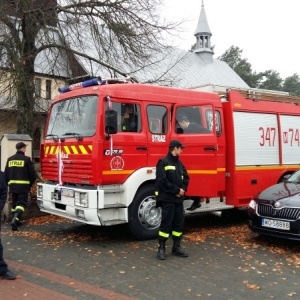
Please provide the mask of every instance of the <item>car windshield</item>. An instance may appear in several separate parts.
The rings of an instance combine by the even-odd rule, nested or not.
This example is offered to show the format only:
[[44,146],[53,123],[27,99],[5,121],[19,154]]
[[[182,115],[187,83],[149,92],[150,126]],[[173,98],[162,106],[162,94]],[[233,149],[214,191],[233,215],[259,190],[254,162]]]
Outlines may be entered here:
[[287,180],[287,182],[298,183],[300,183],[300,170],[297,171],[290,176]]
[[96,124],[97,100],[97,96],[89,95],[90,96],[85,96],[73,98],[63,101],[57,103],[53,105],[50,116],[46,136],[46,138],[61,137],[65,138],[69,136],[91,136],[95,134],[96,128]]

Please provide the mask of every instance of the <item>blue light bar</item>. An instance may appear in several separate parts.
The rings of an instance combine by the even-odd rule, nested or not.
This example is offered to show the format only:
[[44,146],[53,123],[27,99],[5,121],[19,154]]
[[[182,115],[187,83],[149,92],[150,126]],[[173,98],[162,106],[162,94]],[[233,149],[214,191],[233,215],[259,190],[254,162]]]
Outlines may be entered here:
[[66,86],[58,89],[60,93],[64,93],[68,92],[72,90],[79,89],[85,87],[93,86],[97,85],[101,85],[102,83],[102,81],[100,77],[96,78],[95,78],[85,81],[73,84],[69,86]]

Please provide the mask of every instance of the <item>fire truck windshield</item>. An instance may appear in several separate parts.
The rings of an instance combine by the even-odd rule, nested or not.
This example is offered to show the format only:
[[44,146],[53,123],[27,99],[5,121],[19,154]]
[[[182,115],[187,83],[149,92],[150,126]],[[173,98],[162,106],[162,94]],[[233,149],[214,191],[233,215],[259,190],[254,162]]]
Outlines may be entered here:
[[77,136],[94,136],[96,129],[96,117],[98,98],[94,95],[88,95],[69,99],[55,103],[52,108],[50,113],[49,122],[47,129],[46,138],[51,138],[54,136],[66,138],[74,136],[75,135],[67,134],[65,133],[76,133]]

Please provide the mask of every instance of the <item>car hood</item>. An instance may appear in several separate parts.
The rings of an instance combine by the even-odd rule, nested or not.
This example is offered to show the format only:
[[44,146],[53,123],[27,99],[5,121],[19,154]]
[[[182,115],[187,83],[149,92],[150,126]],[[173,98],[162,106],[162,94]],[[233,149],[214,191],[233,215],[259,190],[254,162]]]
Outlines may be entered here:
[[267,203],[276,201],[281,200],[282,204],[284,203],[285,205],[292,206],[300,206],[300,183],[295,183],[284,182],[277,184],[270,187],[263,191],[258,195],[257,200]]

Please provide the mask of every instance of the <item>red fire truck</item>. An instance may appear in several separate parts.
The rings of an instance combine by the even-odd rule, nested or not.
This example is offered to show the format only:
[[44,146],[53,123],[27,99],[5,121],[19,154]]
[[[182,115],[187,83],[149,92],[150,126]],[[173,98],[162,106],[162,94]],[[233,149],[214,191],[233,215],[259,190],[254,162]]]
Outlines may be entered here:
[[[38,184],[37,197],[41,211],[93,225],[106,226],[127,223],[138,240],[156,237],[161,218],[160,208],[156,208],[154,193],[155,167],[158,159],[167,154],[169,141],[175,139],[180,140],[186,146],[181,157],[191,178],[187,193],[188,197],[202,196],[206,198],[201,207],[190,213],[246,208],[253,195],[269,186],[282,180],[298,168],[300,163],[300,106],[294,103],[297,99],[278,94],[263,95],[258,93],[232,90],[221,96],[216,93],[133,83],[120,80],[105,80],[95,79],[63,88],[51,105],[46,125],[44,140],[41,146],[41,171],[44,182]],[[184,133],[176,119],[181,114],[187,115],[190,121],[202,125],[203,131],[192,133]],[[190,204],[192,200],[184,201]]]

